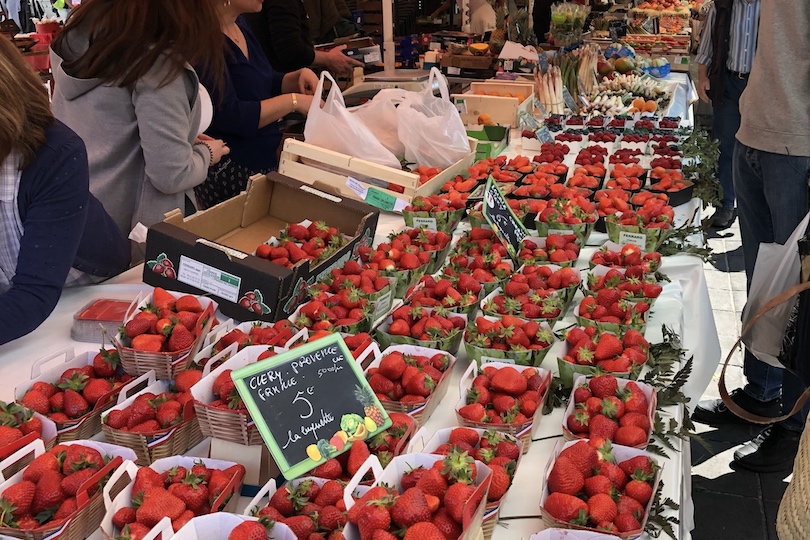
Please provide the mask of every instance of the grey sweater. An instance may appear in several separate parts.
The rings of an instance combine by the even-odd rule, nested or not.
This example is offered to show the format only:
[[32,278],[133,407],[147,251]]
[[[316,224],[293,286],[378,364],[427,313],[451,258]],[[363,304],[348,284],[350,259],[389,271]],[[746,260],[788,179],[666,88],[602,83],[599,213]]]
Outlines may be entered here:
[[108,85],[96,79],[77,79],[62,70],[63,59],[74,58],[87,50],[86,42],[68,44],[59,51],[50,50],[55,86],[52,106],[55,116],[72,129],[85,141],[88,154],[91,191],[102,204],[126,236],[138,221],[148,226],[163,220],[165,213],[176,208],[184,210],[185,192],[205,181],[211,155],[206,147],[193,144],[198,134],[201,112],[198,96],[198,77],[189,65],[182,75],[164,86],[159,87],[167,71],[166,61],[159,62],[131,89]]
[[762,2],[756,55],[747,86],[740,100],[741,126],[736,138],[748,147],[777,154],[800,156],[810,156],[810,30],[810,0],[767,0]]

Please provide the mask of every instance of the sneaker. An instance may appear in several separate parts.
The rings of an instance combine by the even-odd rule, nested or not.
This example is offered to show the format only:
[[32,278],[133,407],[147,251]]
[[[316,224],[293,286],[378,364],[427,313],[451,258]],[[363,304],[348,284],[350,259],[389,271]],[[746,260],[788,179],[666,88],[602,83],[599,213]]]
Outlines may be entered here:
[[737,209],[720,208],[713,213],[712,219],[711,228],[718,230],[728,229],[734,222],[737,216]]
[[798,450],[801,433],[786,429],[780,424],[775,424],[765,429],[754,439],[737,450],[734,454],[733,467],[759,473],[779,472],[792,470],[796,454]]
[[[700,401],[692,416],[693,420],[709,425],[730,424],[750,424],[749,422],[739,417],[727,408],[721,399]],[[781,413],[781,403],[779,398],[766,402],[761,402],[751,397],[741,389],[735,389],[730,394],[731,399],[744,410],[760,416],[775,417]]]

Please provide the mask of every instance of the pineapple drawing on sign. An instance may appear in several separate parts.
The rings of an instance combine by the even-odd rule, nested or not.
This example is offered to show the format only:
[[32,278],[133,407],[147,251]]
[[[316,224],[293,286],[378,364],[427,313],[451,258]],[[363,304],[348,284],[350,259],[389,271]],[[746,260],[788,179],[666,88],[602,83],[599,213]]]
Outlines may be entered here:
[[[376,429],[384,424],[384,420],[383,413],[377,405],[373,391],[369,388],[356,385],[355,394],[356,399],[363,405],[364,411],[366,418],[366,427],[369,433],[376,431]],[[369,425],[369,420],[374,423],[373,430],[371,425]]]

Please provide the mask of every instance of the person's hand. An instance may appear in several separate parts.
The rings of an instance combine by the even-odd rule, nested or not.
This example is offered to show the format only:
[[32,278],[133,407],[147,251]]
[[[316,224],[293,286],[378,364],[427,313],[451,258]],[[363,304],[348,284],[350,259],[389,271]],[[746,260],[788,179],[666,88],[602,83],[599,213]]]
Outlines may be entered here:
[[206,141],[212,141],[215,139],[203,133],[199,135],[198,135],[194,143],[198,143]]
[[310,109],[314,96],[310,95],[303,94],[299,94],[297,97],[297,103],[294,110],[295,112],[307,115]]
[[299,69],[298,80],[298,90],[301,94],[308,95],[314,95],[319,82],[319,78],[313,71],[308,68]]
[[354,67],[363,67],[364,64],[343,54],[343,51],[348,47],[345,45],[341,45],[334,48],[327,53],[327,68],[333,75],[340,76],[345,76],[350,75]]
[[710,88],[710,82],[708,77],[699,75],[698,80],[697,89],[700,99],[706,103],[710,103],[711,101],[707,93]]
[[[230,149],[224,141],[217,139],[213,139],[202,134],[199,138],[202,143],[210,149],[212,158],[210,165],[218,164],[222,157],[230,153]],[[207,137],[204,139],[201,137]]]

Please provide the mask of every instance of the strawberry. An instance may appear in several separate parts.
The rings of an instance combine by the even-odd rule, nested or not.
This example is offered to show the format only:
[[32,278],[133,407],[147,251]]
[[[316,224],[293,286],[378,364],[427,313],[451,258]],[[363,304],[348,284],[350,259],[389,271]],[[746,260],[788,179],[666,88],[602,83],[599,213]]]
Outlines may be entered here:
[[487,497],[487,501],[498,501],[504,496],[511,483],[511,478],[504,468],[500,466],[490,466],[492,473],[492,477],[489,491]]
[[[136,316],[136,317],[130,320],[125,323],[123,332],[126,337],[132,339],[140,335],[148,334],[152,329],[153,321],[147,318],[140,318]],[[95,359],[94,364],[95,366]]]
[[[64,477],[64,478],[61,482],[61,489],[64,494],[68,496],[76,496],[79,490],[86,481],[87,481],[98,472],[91,468],[82,469],[74,473]],[[92,494],[94,488],[90,488],[90,493]]]
[[89,406],[94,406],[98,401],[112,390],[112,385],[107,379],[99,378],[94,378],[88,382],[82,391],[82,395],[87,402]]
[[450,516],[456,523],[461,524],[463,516],[464,508],[474,493],[474,487],[463,483],[457,483],[450,486],[443,499],[444,506],[447,510]]
[[138,496],[142,496],[145,492],[154,488],[162,488],[164,485],[164,481],[160,474],[148,467],[141,467],[136,474],[132,489],[133,497]]
[[[326,461],[312,470],[310,473],[314,477],[330,479],[334,480],[340,478],[343,473],[342,467],[339,461],[333,458]],[[323,505],[329,503],[317,502],[316,499],[316,504]],[[342,487],[341,489],[341,497],[342,495]]]
[[432,522],[439,530],[443,535],[445,540],[453,540],[458,539],[462,533],[461,525],[454,521],[445,508],[442,507],[433,515]]
[[478,423],[486,421],[487,416],[484,406],[479,403],[473,403],[462,407],[458,410],[458,414],[463,418],[469,421]]
[[616,504],[608,494],[598,493],[589,498],[587,502],[589,516],[591,523],[597,525],[604,522],[611,522],[617,517],[617,509]]
[[15,508],[11,512],[14,517],[19,518],[29,513],[34,497],[36,490],[36,485],[32,482],[24,480],[11,485],[0,495],[0,506],[4,503]]
[[636,473],[636,471],[641,471],[642,474],[650,476],[653,475],[656,465],[646,456],[637,456],[619,463],[619,466],[629,477]]
[[647,433],[639,427],[630,425],[628,426],[619,427],[616,431],[613,438],[614,442],[621,445],[634,447],[644,445],[647,441],[648,437]]
[[353,476],[359,469],[370,455],[370,452],[365,441],[360,440],[353,443],[349,451],[349,455],[346,467],[346,471]]
[[580,499],[572,495],[552,491],[546,499],[544,508],[552,517],[565,522],[571,522],[575,520],[584,522],[587,514],[588,508],[587,504]]
[[[356,522],[360,535],[360,540],[372,540],[373,535],[375,530],[385,530],[389,528],[391,524],[391,517],[385,501],[372,499],[365,502],[363,506],[358,509]],[[360,502],[358,501],[357,506]]]
[[424,471],[418,479],[415,486],[428,495],[443,498],[448,489],[448,485],[447,481],[444,477],[438,470],[431,468]]
[[189,471],[181,483],[173,483],[170,487],[168,491],[180,499],[185,503],[186,507],[196,513],[202,512],[208,500],[208,487],[201,483],[203,478],[194,474]]
[[48,452],[37,457],[24,469],[22,479],[30,481],[35,483],[38,482],[43,473],[48,470],[60,471],[60,464],[58,458],[52,453]]
[[609,396],[614,396],[618,390],[618,384],[616,378],[610,375],[601,375],[591,379],[589,383],[590,389],[594,396],[598,398],[603,398]]
[[417,523],[430,520],[431,514],[424,492],[417,487],[406,490],[401,496],[397,497],[390,511],[391,518],[394,523],[402,527],[409,527]]
[[598,493],[610,494],[613,488],[613,485],[608,477],[600,475],[596,475],[585,479],[585,484],[584,489],[586,494],[590,497]]
[[403,540],[445,540],[443,533],[432,523],[428,521],[415,524],[406,530]]
[[598,414],[589,419],[589,434],[591,438],[601,438],[613,440],[616,432],[619,426],[615,421],[610,419],[603,415]]
[[177,299],[175,305],[174,310],[177,312],[183,311],[187,311],[195,313],[202,313],[203,309],[197,297],[190,295],[183,295]]
[[96,449],[85,446],[80,443],[72,444],[67,447],[62,467],[62,471],[66,476],[82,469],[89,468],[96,470],[103,468],[105,464],[104,459]]
[[168,342],[167,347],[170,352],[182,351],[191,348],[194,342],[195,338],[191,331],[181,324],[175,324],[171,331]]
[[136,512],[137,521],[144,524],[149,527],[153,527],[165,516],[172,520],[177,519],[186,509],[185,503],[181,499],[164,489],[160,488],[156,488],[148,490],[144,493],[143,502]]
[[120,358],[116,349],[101,349],[99,353],[96,354],[93,360],[93,369],[96,377],[105,378],[113,377],[120,363]]
[[585,480],[583,474],[578,465],[571,460],[565,457],[558,457],[553,466],[548,478],[547,482],[550,492],[556,492],[574,495],[583,489]]
[[383,376],[392,381],[401,378],[406,366],[402,353],[396,352],[392,352],[381,359],[379,366],[379,373]]
[[345,526],[347,519],[345,512],[340,511],[333,505],[323,506],[319,514],[319,518],[318,520],[319,528],[331,531]]
[[527,384],[526,380],[516,369],[509,367],[505,367],[498,370],[493,376],[491,380],[491,386],[493,390],[517,397],[525,392],[527,388]]
[[47,509],[60,506],[66,497],[75,495],[75,493],[67,493],[60,489],[63,482],[63,476],[58,470],[49,470],[44,471],[36,485],[35,494],[31,506],[31,514],[36,515]]
[[37,390],[32,389],[25,393],[21,401],[24,406],[38,413],[46,415],[51,412],[50,407],[49,396],[48,396]]
[[633,498],[626,495],[619,495],[617,503],[617,509],[619,514],[623,514],[625,513],[630,514],[640,521],[643,517],[646,509],[637,501]]
[[64,412],[69,418],[73,419],[81,417],[89,411],[89,405],[86,399],[80,394],[74,390],[68,388],[64,393]]
[[612,358],[621,354],[624,348],[621,340],[613,334],[605,332],[601,335],[595,349],[594,354],[595,360],[604,360]]
[[[76,511],[78,506],[76,498],[70,497],[65,499],[54,514],[53,519],[54,522],[67,518],[73,515]],[[134,511],[133,513],[133,522],[134,520]]]
[[228,536],[228,540],[264,540],[267,538],[268,532],[264,524],[260,521],[243,521],[231,530]]
[[607,461],[600,461],[597,465],[595,469],[597,473],[608,477],[618,490],[623,490],[628,481],[627,475],[615,464]]
[[640,522],[632,514],[626,513],[618,514],[614,521],[617,530],[621,533],[640,530],[641,526]]
[[178,373],[174,382],[174,386],[177,393],[183,393],[191,390],[191,387],[201,380],[202,376],[202,371],[200,370],[189,369]]
[[16,428],[0,425],[0,447],[2,447],[12,443],[20,439],[24,436],[21,430]]
[[474,447],[474,446],[478,445],[480,437],[476,431],[472,429],[463,427],[457,427],[452,430],[449,436],[448,442],[451,444],[456,444],[460,442],[464,442]]
[[627,413],[619,419],[619,427],[631,426],[635,426],[642,429],[645,433],[649,433],[650,429],[650,421],[646,414],[632,412]]
[[160,287],[155,287],[152,294],[152,306],[159,310],[164,309],[171,310],[173,311],[175,306],[176,300],[174,296],[169,293],[164,289]]

